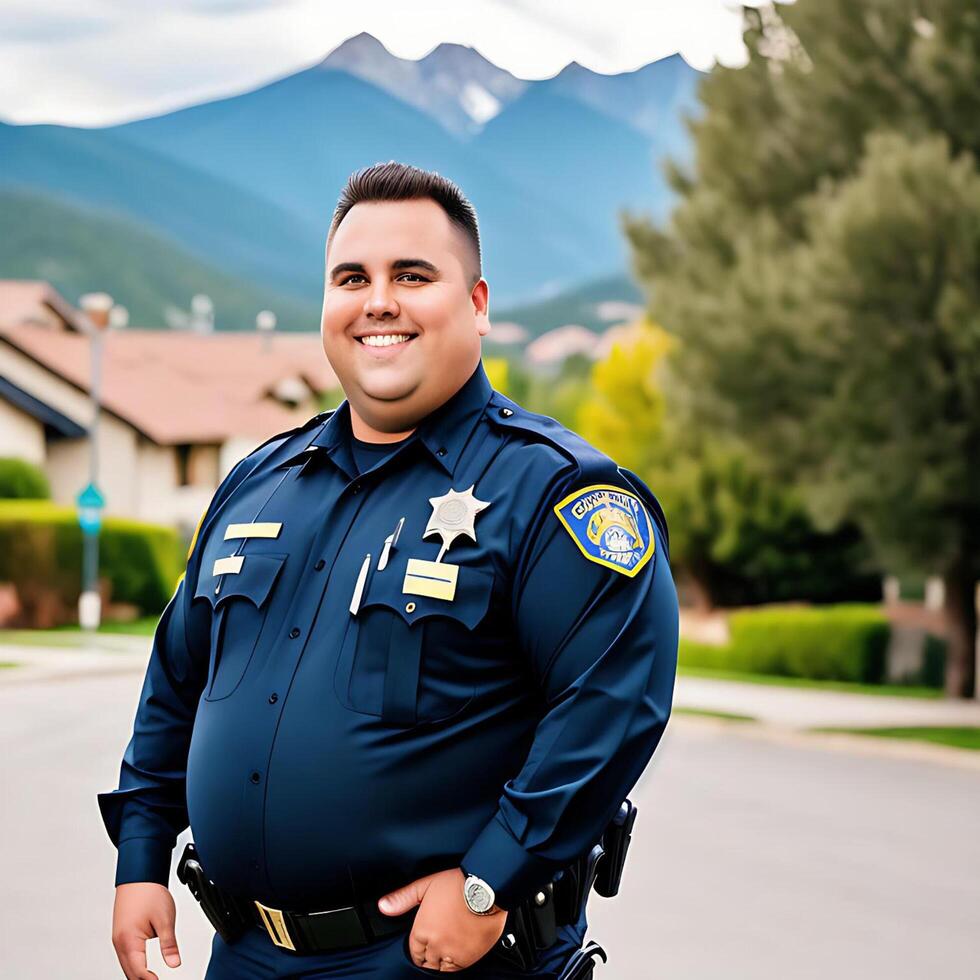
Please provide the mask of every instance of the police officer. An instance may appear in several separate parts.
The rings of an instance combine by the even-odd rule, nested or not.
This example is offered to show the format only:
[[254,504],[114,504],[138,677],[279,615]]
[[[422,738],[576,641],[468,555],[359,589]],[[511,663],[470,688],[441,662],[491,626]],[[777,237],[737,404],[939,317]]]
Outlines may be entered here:
[[215,933],[207,978],[311,977],[399,980],[435,972],[464,972],[477,978],[555,977],[584,940],[585,916],[562,928],[527,973],[510,969],[494,955],[509,913],[595,843],[650,760],[669,718],[676,662],[677,609],[662,508],[643,481],[550,417],[534,414],[492,388],[481,362],[481,339],[490,329],[475,210],[454,184],[439,175],[391,161],[352,174],[329,227],[322,327],[323,348],[347,395],[338,408],[273,438],[236,464],[217,490],[194,535],[185,572],[159,622],[117,790],[98,795],[105,826],[118,851],[112,943],[129,980],[149,979],[144,942],[157,936],[169,967],[180,963],[168,882],[175,839],[189,824],[205,877],[255,920],[235,939]]

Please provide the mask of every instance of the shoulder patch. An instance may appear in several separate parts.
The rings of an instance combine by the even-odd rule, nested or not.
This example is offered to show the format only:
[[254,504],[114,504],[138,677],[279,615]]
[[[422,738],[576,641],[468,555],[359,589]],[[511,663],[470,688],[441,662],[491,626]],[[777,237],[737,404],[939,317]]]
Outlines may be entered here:
[[655,538],[649,513],[643,503],[636,495],[617,486],[597,484],[575,491],[553,507],[554,512],[587,559],[615,570],[629,577],[634,577],[655,553]]

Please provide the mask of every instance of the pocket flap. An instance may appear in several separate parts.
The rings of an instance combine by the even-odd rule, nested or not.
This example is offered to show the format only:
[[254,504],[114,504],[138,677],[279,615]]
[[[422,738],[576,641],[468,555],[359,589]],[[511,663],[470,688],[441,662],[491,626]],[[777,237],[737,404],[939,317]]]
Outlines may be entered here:
[[469,629],[474,629],[487,613],[495,577],[493,572],[460,565],[458,569],[454,598],[450,600],[403,592],[404,569],[392,566],[379,573],[374,569],[360,607],[383,606],[393,609],[409,624],[431,616],[444,616],[461,622]]
[[[240,597],[248,599],[258,608],[266,601],[287,556],[276,554],[264,554],[246,553],[239,572],[234,574],[212,575],[211,570],[202,567],[194,597],[206,597],[215,609],[225,598]],[[220,582],[220,590],[216,596],[215,591]]]

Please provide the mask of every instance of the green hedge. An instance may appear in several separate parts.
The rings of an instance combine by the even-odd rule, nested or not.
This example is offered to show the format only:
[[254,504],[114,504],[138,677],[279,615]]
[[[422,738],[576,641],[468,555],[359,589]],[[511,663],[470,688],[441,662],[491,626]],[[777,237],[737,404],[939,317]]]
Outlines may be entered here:
[[820,607],[747,609],[732,613],[729,619],[730,643],[722,646],[685,642],[682,662],[688,666],[749,673],[865,683],[881,683],[885,680],[886,656],[890,632],[888,620],[879,607],[862,604],[840,604]]
[[[23,596],[54,590],[70,607],[76,604],[81,588],[83,537],[74,507],[56,505],[46,501],[8,501],[0,501],[0,581],[14,583]],[[146,615],[161,612],[172,594],[185,563],[185,548],[176,530],[168,527],[108,516],[104,521],[99,537],[99,575],[111,583],[111,601],[133,603]]]
[[50,495],[49,481],[42,469],[20,458],[0,457],[0,499],[48,499]]

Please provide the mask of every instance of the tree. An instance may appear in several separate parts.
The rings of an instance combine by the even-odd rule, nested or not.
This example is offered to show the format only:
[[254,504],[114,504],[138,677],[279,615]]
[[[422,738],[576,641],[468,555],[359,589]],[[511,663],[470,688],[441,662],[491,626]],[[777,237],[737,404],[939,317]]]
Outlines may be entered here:
[[684,572],[700,603],[706,606],[800,599],[831,601],[864,597],[879,589],[880,575],[870,564],[866,544],[852,525],[827,534],[816,530],[795,490],[768,478],[746,449],[730,439],[723,442],[685,424],[671,397],[680,394],[676,389],[665,391],[666,367],[676,352],[677,342],[656,325],[640,321],[621,333],[606,357],[594,363],[588,389],[579,406],[574,426],[586,439],[646,480],[657,494],[669,519],[672,566]]
[[980,173],[980,14],[973,0],[801,0],[794,7],[745,11],[750,62],[743,70],[715,69],[700,85],[705,115],[691,126],[695,144],[694,173],[669,170],[680,201],[665,229],[628,216],[625,223],[638,273],[648,288],[652,314],[682,341],[674,369],[678,383],[699,396],[688,401],[703,424],[746,441],[774,475],[798,483],[816,522],[827,529],[850,517],[860,526],[883,564],[898,571],[942,571],[946,584],[949,629],[946,686],[949,695],[969,696],[974,691],[975,583],[980,576]]

